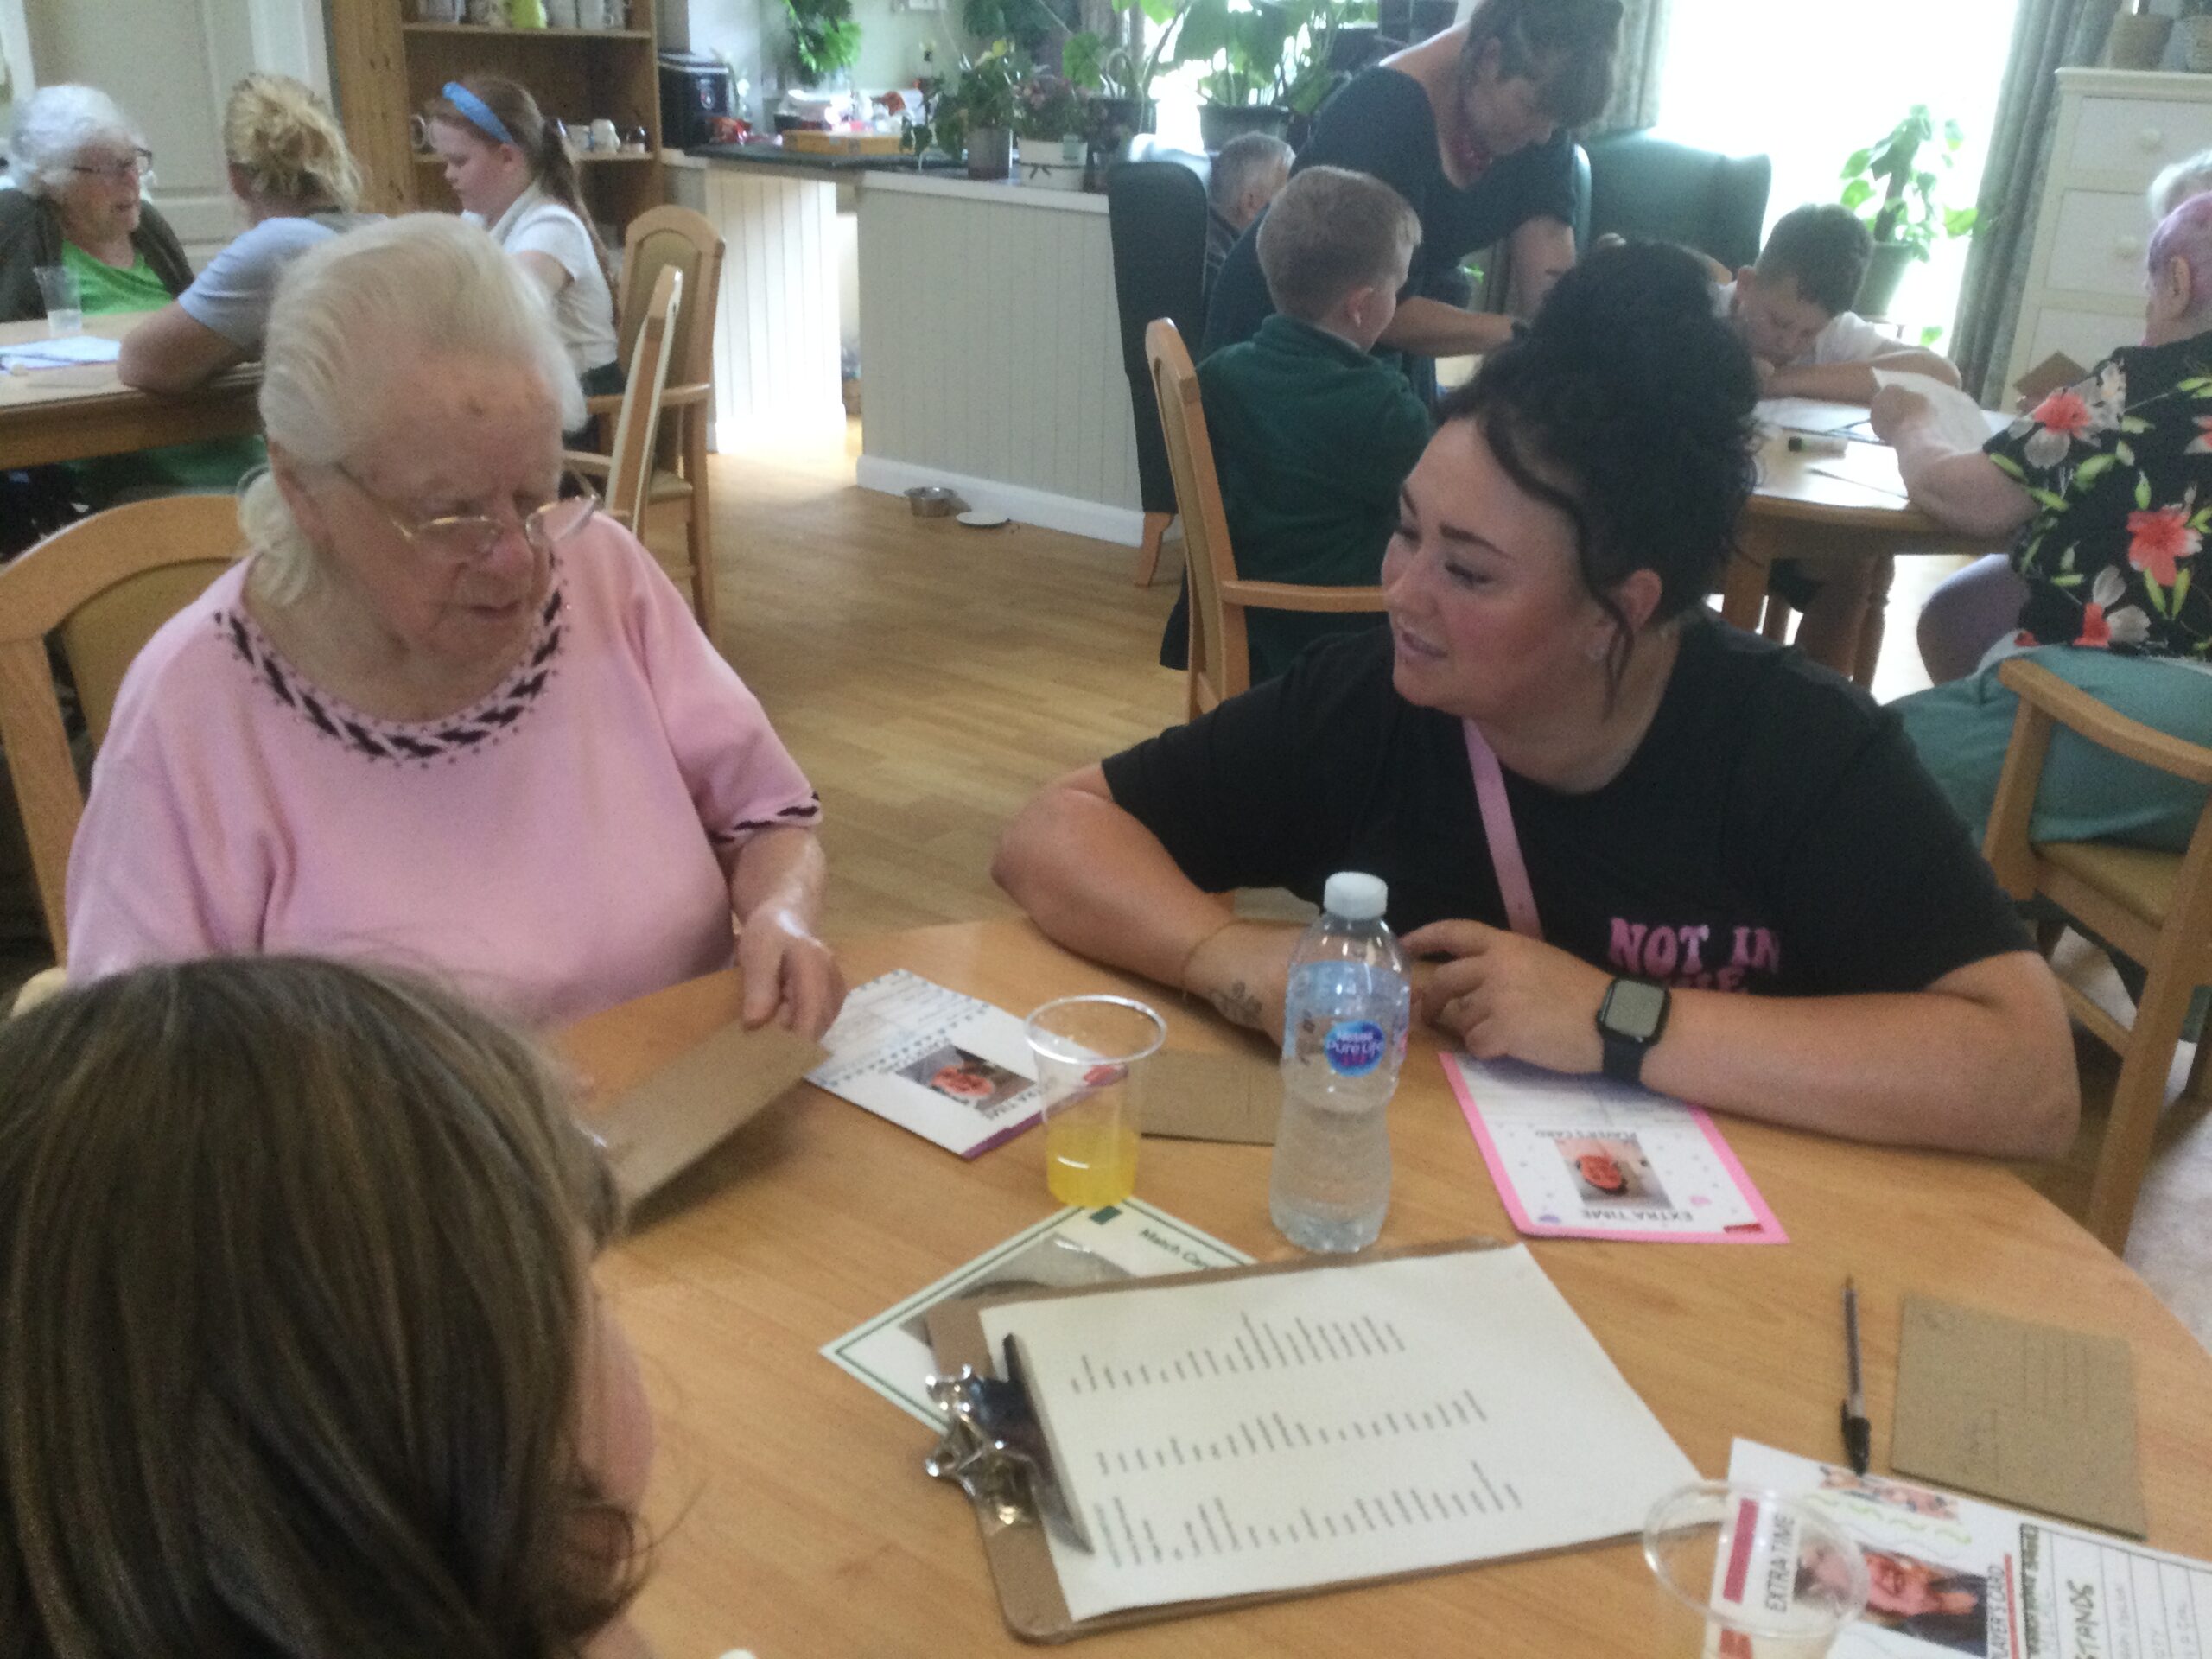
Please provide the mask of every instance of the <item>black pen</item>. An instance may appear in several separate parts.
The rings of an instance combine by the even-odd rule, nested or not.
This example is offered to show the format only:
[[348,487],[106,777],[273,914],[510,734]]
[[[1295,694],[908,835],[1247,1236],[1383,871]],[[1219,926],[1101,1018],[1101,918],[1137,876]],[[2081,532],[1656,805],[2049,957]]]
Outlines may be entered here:
[[1843,1310],[1847,1350],[1847,1395],[1841,1407],[1841,1430],[1847,1457],[1853,1472],[1863,1477],[1868,1472],[1871,1452],[1871,1427],[1865,1407],[1855,1282],[1847,1277],[1843,1294]]

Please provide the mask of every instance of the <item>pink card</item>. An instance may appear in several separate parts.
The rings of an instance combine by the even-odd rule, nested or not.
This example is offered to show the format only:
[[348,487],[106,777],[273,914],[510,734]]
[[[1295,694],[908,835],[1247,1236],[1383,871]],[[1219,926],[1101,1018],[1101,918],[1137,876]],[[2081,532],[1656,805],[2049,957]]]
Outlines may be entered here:
[[1444,1054],[1440,1061],[1514,1225],[1523,1235],[1656,1243],[1782,1243],[1788,1236],[1705,1109],[1601,1077],[1557,1074],[1513,1061],[1479,1061],[1465,1055]]

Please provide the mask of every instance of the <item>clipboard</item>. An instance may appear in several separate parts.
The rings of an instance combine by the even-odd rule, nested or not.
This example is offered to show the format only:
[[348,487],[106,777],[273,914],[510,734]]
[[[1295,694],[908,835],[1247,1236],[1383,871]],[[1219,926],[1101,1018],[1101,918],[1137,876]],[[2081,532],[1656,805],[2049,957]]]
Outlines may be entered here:
[[[1346,1589],[1463,1571],[1468,1567],[1557,1552],[1542,1551],[1344,1580],[1326,1586],[1173,1602],[1117,1611],[1078,1622],[1071,1618],[1033,1503],[1015,1514],[1002,1505],[975,1502],[985,1553],[1008,1630],[1025,1642],[1055,1644],[1097,1632]],[[938,1304],[925,1316],[931,1347],[944,1376],[969,1367],[979,1376],[998,1377],[980,1321],[984,1307],[1098,1294],[1169,1289],[1204,1281],[1226,1281],[1268,1274],[1319,1271],[1388,1260],[1513,1248],[1522,1240],[1471,1237],[1331,1258],[1313,1257],[1053,1291],[1027,1290]]]

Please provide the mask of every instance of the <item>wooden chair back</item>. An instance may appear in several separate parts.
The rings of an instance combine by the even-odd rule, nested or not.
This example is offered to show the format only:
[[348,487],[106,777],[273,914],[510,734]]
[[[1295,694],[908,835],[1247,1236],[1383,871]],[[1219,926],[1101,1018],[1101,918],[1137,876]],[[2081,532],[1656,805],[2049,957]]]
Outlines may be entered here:
[[1237,575],[1195,366],[1173,320],[1160,317],[1147,326],[1146,353],[1183,535],[1190,594],[1186,717],[1194,717],[1249,685],[1249,657],[1241,610],[1225,603],[1224,591]]
[[[674,268],[682,275],[683,307],[673,327],[673,344],[659,437],[655,452],[656,466],[672,472],[679,468],[693,422],[702,430],[711,411],[711,388],[714,377],[714,338],[726,245],[710,220],[690,208],[664,204],[632,220],[626,233],[618,324],[620,361],[630,362],[660,270]],[[703,453],[703,439],[691,451]]]
[[[2121,1056],[2121,1067],[2091,1190],[2087,1224],[2115,1254],[2123,1251],[2152,1144],[2176,1047],[2196,987],[2212,982],[2212,794],[2209,796],[2185,849],[2178,855],[2107,842],[2034,842],[2030,836],[2034,804],[2052,736],[2059,725],[2120,756],[2212,789],[2212,752],[2127,718],[2034,661],[2018,657],[2003,664],[1999,677],[2020,699],[1983,847],[2001,885],[2016,901],[2044,898],[2145,969],[2133,1026],[2124,1025],[2071,983],[2060,986],[2070,1014]],[[2195,1101],[2204,1096],[2212,1040],[2200,1044],[2185,1092]]]
[[1185,718],[1193,718],[1250,687],[1250,666],[1245,612],[1251,608],[1345,613],[1382,610],[1381,588],[1313,586],[1244,580],[1238,575],[1197,373],[1173,321],[1164,318],[1154,321],[1146,331],[1146,350],[1183,531],[1190,595]]
[[153,633],[227,567],[243,550],[235,501],[227,495],[183,495],[134,503],[105,511],[60,530],[0,569],[0,741],[22,819],[48,934],[58,957],[67,955],[64,903],[67,860],[84,804],[46,650],[48,635],[58,633],[96,745],[104,740],[124,673]]
[[641,532],[645,505],[652,480],[663,397],[667,383],[683,283],[682,272],[673,264],[661,267],[628,363],[628,377],[616,423],[611,455],[607,458],[605,505],[608,512],[634,532]]

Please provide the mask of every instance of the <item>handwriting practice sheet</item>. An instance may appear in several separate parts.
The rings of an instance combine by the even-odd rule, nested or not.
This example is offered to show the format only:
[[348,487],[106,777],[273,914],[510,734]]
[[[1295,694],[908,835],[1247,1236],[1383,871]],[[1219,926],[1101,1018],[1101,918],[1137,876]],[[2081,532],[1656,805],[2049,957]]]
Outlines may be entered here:
[[1656,1498],[1698,1475],[1523,1247],[1442,1254],[986,1308],[980,1318],[994,1352],[1019,1332],[1032,1366],[1031,1389],[1065,1460],[1063,1484],[1093,1536],[1090,1553],[1052,1533],[1052,1554],[1071,1618],[1201,1598],[1292,1590],[1596,1541],[1636,1531]]

